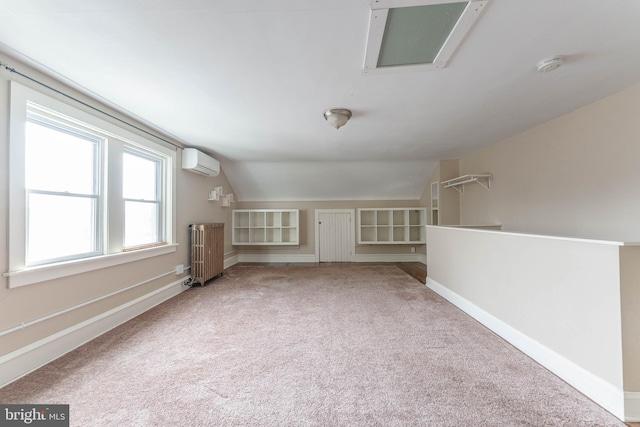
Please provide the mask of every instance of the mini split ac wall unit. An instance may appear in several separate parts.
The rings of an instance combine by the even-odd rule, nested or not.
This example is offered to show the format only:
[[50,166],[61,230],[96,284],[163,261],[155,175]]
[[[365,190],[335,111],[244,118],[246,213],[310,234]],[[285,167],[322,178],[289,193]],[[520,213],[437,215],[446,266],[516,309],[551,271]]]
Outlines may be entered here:
[[209,177],[214,176],[218,176],[220,172],[220,165],[218,161],[212,157],[194,148],[184,148],[182,155],[182,169],[197,173]]

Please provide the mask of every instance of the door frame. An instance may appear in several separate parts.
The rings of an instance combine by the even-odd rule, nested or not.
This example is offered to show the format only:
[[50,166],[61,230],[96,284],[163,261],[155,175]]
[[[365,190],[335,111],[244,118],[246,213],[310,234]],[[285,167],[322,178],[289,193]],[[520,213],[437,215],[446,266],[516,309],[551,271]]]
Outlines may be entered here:
[[356,226],[355,221],[355,209],[315,209],[315,262],[318,263],[320,262],[320,255],[319,232],[319,213],[346,213],[350,214],[351,218],[351,232],[352,246],[348,249],[350,249],[351,255],[349,258],[349,262],[353,262],[355,258],[355,248],[356,244],[355,235]]

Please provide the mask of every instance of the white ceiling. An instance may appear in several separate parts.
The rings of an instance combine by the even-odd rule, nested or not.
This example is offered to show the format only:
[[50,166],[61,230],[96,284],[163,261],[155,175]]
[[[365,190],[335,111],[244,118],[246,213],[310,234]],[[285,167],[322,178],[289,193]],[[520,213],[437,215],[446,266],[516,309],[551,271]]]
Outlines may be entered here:
[[[640,81],[640,2],[636,0],[491,0],[446,69],[362,76],[370,9],[370,0],[0,0],[0,51],[26,57],[191,146],[202,148],[218,158],[240,201],[298,200],[417,199],[437,160],[462,156]],[[353,110],[352,120],[339,130],[330,127],[321,116],[324,108],[341,107]],[[565,65],[551,73],[537,73],[536,62],[556,54],[565,55]]]

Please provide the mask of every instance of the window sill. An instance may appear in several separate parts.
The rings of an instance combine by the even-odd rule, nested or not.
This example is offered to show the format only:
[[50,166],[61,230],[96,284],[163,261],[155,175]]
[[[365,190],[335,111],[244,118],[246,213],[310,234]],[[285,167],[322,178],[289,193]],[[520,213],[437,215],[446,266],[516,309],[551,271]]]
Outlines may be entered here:
[[71,261],[4,273],[3,276],[7,277],[8,288],[14,288],[55,279],[105,268],[175,252],[176,252],[178,244],[171,244],[151,248],[119,253],[84,259]]

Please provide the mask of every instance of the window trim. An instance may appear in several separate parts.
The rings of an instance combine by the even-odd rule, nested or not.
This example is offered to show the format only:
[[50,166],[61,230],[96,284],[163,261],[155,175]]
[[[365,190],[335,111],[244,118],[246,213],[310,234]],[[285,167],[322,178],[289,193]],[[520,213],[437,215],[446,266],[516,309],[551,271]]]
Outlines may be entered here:
[[6,272],[2,274],[7,280],[9,288],[14,288],[83,273],[145,259],[175,252],[180,244],[174,243],[155,247],[133,250],[87,258],[27,268],[22,270]]
[[[176,147],[171,148],[148,139],[65,103],[14,81],[10,81],[9,154],[9,208],[8,216],[9,226],[8,271],[2,274],[7,277],[8,287],[12,288],[54,279],[160,255],[176,251]],[[102,233],[104,252],[98,256],[36,266],[26,266],[26,232],[25,149],[24,145],[28,106],[33,106],[46,114],[48,110],[55,116],[63,116],[62,122],[77,123],[83,128],[115,140],[116,145],[120,144],[120,150],[127,146],[138,147],[144,152],[155,153],[165,161],[164,178],[162,182],[165,196],[163,214],[163,235],[166,245],[162,246],[123,252],[122,241],[114,243],[108,240],[106,234],[110,228],[109,219],[104,219]],[[109,157],[103,157],[103,167],[108,169],[112,166]],[[109,215],[108,201],[103,207],[105,218]],[[112,182],[105,182],[106,188],[113,187]],[[113,197],[105,194],[107,198]]]

